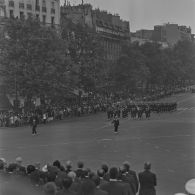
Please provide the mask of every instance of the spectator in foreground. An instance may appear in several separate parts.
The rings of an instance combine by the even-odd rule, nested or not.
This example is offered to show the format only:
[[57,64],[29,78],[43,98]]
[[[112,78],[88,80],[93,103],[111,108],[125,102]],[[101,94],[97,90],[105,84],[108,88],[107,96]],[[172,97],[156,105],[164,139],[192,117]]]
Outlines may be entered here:
[[127,174],[128,175],[133,177],[134,179],[133,183],[134,183],[136,190],[135,192],[137,193],[138,191],[139,183],[136,172],[135,171],[130,169],[130,163],[127,161],[126,160],[123,164],[124,168],[125,167]]
[[96,175],[95,174],[92,178],[92,181],[95,183],[96,187],[94,191],[94,195],[108,195],[108,193],[107,192],[100,189],[100,178]]
[[55,183],[51,182],[49,182],[45,184],[44,189],[44,195],[56,195],[56,187]]
[[75,192],[72,192],[70,189],[71,186],[73,182],[71,178],[67,177],[64,177],[62,180],[62,189],[56,194],[59,195],[75,195]]
[[111,168],[109,173],[110,177],[110,181],[106,184],[101,185],[100,188],[105,191],[108,192],[108,195],[127,195],[125,194],[129,195],[133,195],[133,193],[130,188],[129,184],[119,181],[118,182],[119,173],[118,169],[116,167],[112,167],[114,168]]
[[86,171],[82,168],[84,168],[84,163],[80,161],[77,163],[78,168],[75,172],[77,177],[80,178],[84,178],[86,174]]
[[156,192],[155,187],[157,184],[156,175],[150,171],[151,169],[151,164],[150,162],[146,162],[144,165],[144,171],[140,173],[139,174],[139,180],[140,184],[139,195],[156,195]]

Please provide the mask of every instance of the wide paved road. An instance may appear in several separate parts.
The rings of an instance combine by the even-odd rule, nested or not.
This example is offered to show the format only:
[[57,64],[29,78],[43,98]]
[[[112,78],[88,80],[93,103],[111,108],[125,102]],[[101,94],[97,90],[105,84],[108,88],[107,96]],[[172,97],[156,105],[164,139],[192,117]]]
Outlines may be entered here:
[[83,160],[88,168],[97,169],[101,163],[106,162],[111,166],[120,166],[123,161],[127,160],[132,164],[132,168],[138,172],[142,170],[144,161],[150,161],[154,172],[156,172],[158,180],[157,195],[170,195],[179,192],[184,192],[184,185],[187,180],[195,177],[195,124],[194,120],[195,116],[195,94],[183,94],[169,98],[163,101],[176,100],[179,102],[178,112],[157,115],[153,114],[151,120],[135,121],[129,119],[121,120],[120,131],[119,135],[114,135],[112,131],[112,127],[109,122],[105,119],[105,114],[100,114],[93,116],[79,118],[43,125],[38,128],[39,136],[32,136],[30,127],[14,128],[0,128],[0,157],[6,158],[8,162],[13,162],[16,156],[22,156],[26,164],[34,162],[41,162],[43,166],[47,162],[51,162],[57,159],[61,160],[63,163],[67,160],[72,160],[75,166],[78,160]]

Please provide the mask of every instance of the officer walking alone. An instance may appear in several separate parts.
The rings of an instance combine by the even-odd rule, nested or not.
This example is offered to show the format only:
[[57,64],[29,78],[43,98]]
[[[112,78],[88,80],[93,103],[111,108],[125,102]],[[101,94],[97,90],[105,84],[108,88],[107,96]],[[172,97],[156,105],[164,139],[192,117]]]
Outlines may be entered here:
[[37,133],[36,129],[38,124],[38,118],[34,113],[33,115],[30,119],[30,124],[32,127],[32,135],[36,135]]
[[114,133],[117,134],[118,133],[119,121],[118,117],[116,115],[114,119],[112,122],[114,125]]

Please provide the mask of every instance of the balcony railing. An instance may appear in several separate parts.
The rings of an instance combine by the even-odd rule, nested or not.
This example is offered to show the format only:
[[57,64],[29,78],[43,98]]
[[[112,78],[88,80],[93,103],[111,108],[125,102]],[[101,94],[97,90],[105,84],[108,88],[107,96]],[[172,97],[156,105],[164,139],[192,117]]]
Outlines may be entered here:
[[42,7],[42,12],[47,12],[47,11],[46,7]]
[[9,7],[14,7],[14,1],[9,1]]

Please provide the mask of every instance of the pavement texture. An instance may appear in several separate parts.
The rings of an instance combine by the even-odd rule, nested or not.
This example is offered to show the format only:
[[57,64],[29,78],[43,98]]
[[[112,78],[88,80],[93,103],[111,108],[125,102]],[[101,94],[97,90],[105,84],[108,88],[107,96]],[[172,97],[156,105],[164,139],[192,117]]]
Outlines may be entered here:
[[106,114],[102,113],[95,115],[78,118],[68,119],[58,122],[38,126],[38,136],[31,136],[31,127],[11,128],[0,128],[0,157],[4,157],[9,162],[14,162],[17,155],[22,157],[25,165],[37,162],[41,162],[42,166],[47,163],[51,163],[58,158],[63,164],[68,160],[72,161],[75,168],[78,160],[84,161],[85,167],[89,167],[93,170],[99,168],[101,164],[105,162],[112,166],[119,166],[126,160],[131,163],[131,168],[139,172],[143,170],[143,165],[146,160],[152,162],[152,171],[157,174],[157,195],[169,195],[185,191],[184,186],[187,180],[195,177],[195,94],[188,93],[177,95],[164,99],[163,101],[178,101],[178,109],[176,112],[159,114],[152,114],[151,119],[139,121],[138,120],[126,119],[120,121],[119,134],[115,135],[113,132],[113,127],[110,122],[106,120]]

